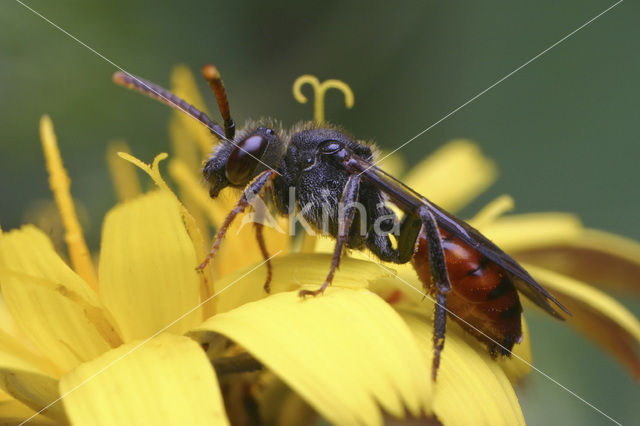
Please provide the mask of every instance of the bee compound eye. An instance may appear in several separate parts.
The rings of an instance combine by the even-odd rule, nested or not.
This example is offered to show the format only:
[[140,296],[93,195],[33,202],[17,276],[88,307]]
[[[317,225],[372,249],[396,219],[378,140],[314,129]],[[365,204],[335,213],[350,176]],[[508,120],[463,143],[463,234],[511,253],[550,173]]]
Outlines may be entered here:
[[322,142],[321,142],[319,146],[319,149],[322,154],[333,154],[337,152],[343,148],[343,144],[340,142],[333,140],[327,140]]
[[225,174],[230,183],[236,185],[243,185],[248,183],[260,159],[264,153],[268,145],[267,139],[261,135],[252,135],[239,142],[232,151],[226,163],[225,170]]

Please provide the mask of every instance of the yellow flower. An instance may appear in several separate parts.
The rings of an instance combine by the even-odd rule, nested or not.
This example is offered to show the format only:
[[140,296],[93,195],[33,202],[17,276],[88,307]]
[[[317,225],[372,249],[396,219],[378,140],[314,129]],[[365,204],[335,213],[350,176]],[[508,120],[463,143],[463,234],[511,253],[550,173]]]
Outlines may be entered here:
[[[129,162],[111,161],[121,202],[107,214],[103,226],[98,273],[94,269],[74,213],[67,178],[58,154],[50,120],[44,118],[41,125],[53,190],[65,223],[70,266],[56,253],[46,235],[31,225],[0,234],[0,284],[7,311],[0,311],[0,416],[0,422],[19,422],[30,418],[42,424],[225,424],[251,420],[255,415],[272,424],[298,424],[320,415],[335,424],[382,424],[385,417],[435,417],[444,424],[524,424],[524,420],[512,384],[528,374],[531,357],[527,329],[523,343],[514,347],[515,358],[493,361],[484,347],[450,320],[437,383],[430,381],[432,306],[417,290],[423,287],[409,265],[380,265],[357,253],[344,259],[330,289],[323,296],[303,301],[296,295],[301,286],[317,287],[324,280],[330,260],[324,240],[291,241],[287,235],[266,227],[265,235],[273,260],[272,296],[261,290],[267,273],[251,227],[242,227],[242,217],[233,225],[210,269],[199,275],[194,268],[205,255],[211,227],[218,227],[237,197],[231,190],[212,201],[198,181],[199,157],[209,149],[208,132],[177,115],[170,124],[177,155],[169,163],[169,174],[178,185],[180,197],[176,197],[160,175],[159,164],[166,154],[147,165],[124,153]],[[636,272],[640,267],[628,250],[639,250],[635,243],[601,238],[578,227],[573,238],[550,240],[522,235],[527,228],[516,223],[519,218],[498,218],[503,204],[499,202],[482,211],[474,222],[504,247],[529,258],[534,274],[557,293],[587,322],[611,325],[635,345],[640,339],[638,320],[600,291],[564,276],[581,251],[612,259]],[[446,146],[412,171],[404,181],[446,208],[458,209],[488,186],[495,176],[494,166],[470,142],[458,141]],[[202,107],[190,74],[181,67],[175,72],[174,92]],[[141,195],[132,163],[143,169],[160,188]],[[565,247],[567,262],[552,268],[539,254]],[[637,365],[637,352],[632,350],[626,359]]]

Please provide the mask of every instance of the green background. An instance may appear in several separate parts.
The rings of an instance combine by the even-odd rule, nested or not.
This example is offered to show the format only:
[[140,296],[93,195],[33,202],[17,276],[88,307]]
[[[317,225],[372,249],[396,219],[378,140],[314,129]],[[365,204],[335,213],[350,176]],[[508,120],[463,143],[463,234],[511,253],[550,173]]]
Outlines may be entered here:
[[[327,118],[389,150],[400,145],[613,4],[605,1],[471,2],[399,2],[382,7],[363,2],[302,2],[136,1],[29,1],[29,5],[128,71],[166,86],[170,69],[175,63],[186,63],[194,70],[211,61],[219,67],[229,90],[232,113],[239,124],[249,117],[274,116],[288,125],[312,117],[311,105],[298,105],[291,96],[291,84],[298,75],[311,72],[321,79],[338,78],[351,85],[356,99],[354,110],[345,111],[340,94],[329,92]],[[640,77],[640,6],[627,0],[405,147],[401,152],[411,164],[454,137],[474,138],[500,167],[500,180],[465,212],[469,214],[496,196],[508,192],[516,198],[517,212],[559,211],[578,212],[586,224],[640,240],[639,159]],[[90,219],[86,226],[91,247],[98,247],[101,218],[115,200],[104,159],[107,141],[124,137],[137,157],[149,161],[155,154],[169,149],[167,130],[169,109],[111,84],[114,67],[13,0],[4,0],[0,14],[0,222],[4,230],[19,226],[34,200],[50,198],[38,136],[38,119],[45,112],[52,116],[75,197],[86,206]],[[536,366],[614,418],[626,424],[638,423],[639,387],[607,356],[563,326],[539,315],[530,314]],[[518,392],[529,424],[608,424],[603,416],[536,372]],[[621,295],[620,299],[638,315],[639,299]]]

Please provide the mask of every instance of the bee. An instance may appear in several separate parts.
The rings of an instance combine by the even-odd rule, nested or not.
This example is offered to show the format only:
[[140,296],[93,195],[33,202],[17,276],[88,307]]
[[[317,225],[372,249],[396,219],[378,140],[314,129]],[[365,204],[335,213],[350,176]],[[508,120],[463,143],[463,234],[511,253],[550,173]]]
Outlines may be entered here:
[[[337,241],[324,283],[316,290],[300,290],[301,297],[319,295],[330,285],[339,266],[344,249],[368,249],[381,260],[399,264],[412,263],[426,291],[435,298],[432,375],[435,381],[444,344],[447,314],[480,341],[486,343],[491,356],[510,355],[514,344],[522,341],[520,292],[555,318],[564,319],[560,311],[570,315],[569,311],[545,289],[517,262],[470,225],[450,214],[375,165],[372,147],[338,127],[327,123],[301,123],[287,132],[270,120],[247,123],[237,134],[231,117],[226,92],[219,73],[213,65],[206,65],[201,71],[214,92],[223,121],[222,126],[188,103],[155,84],[124,72],[114,73],[114,81],[179,109],[205,125],[220,142],[204,165],[202,172],[213,199],[226,187],[241,188],[242,195],[217,232],[211,251],[199,268],[203,269],[213,257],[233,220],[248,207],[255,196],[266,198],[279,215],[289,216],[297,211],[314,227],[325,231]],[[269,258],[261,224],[255,222],[256,237],[264,259]],[[404,213],[400,220],[387,204],[389,200]],[[271,280],[271,263],[267,262],[266,292]],[[320,214],[321,206],[330,206],[326,215]],[[395,245],[389,235],[394,228]]]

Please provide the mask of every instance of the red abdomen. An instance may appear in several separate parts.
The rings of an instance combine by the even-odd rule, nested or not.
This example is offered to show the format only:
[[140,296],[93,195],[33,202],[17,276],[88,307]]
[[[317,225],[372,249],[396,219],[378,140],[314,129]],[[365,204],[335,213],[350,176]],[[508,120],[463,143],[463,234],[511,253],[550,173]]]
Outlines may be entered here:
[[[442,239],[448,275],[451,283],[451,290],[447,295],[447,310],[453,314],[448,315],[481,341],[487,343],[491,354],[509,354],[514,344],[522,339],[521,322],[521,314],[522,310],[517,291],[514,285],[512,275],[447,231],[439,228]],[[418,246],[412,262],[425,288],[432,296],[436,291],[431,279],[426,238],[422,233],[418,239]]]

